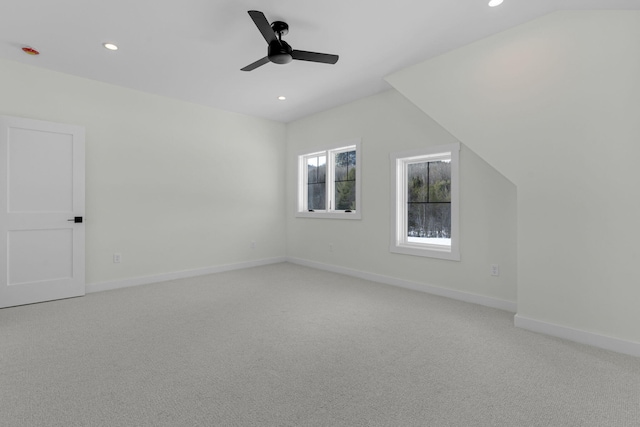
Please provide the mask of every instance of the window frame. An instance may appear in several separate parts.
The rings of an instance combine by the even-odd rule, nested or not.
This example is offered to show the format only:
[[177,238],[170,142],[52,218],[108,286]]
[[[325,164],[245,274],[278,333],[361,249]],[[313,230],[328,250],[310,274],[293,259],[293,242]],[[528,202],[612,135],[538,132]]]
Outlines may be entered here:
[[[460,239],[459,216],[459,159],[460,143],[452,143],[413,150],[391,153],[390,158],[391,184],[391,218],[390,251],[394,253],[404,254],[456,261],[460,261],[460,250],[459,245]],[[409,242],[407,234],[408,198],[408,179],[407,168],[409,164],[451,159],[451,246],[413,242]]]
[[[361,154],[361,139],[354,139],[327,147],[310,151],[306,151],[297,155],[297,162],[298,166],[297,177],[297,195],[295,216],[303,218],[355,219],[361,219],[362,206],[361,203],[361,171],[362,167]],[[336,210],[331,208],[335,203],[335,155],[343,152],[356,151],[355,184],[355,189],[356,193],[355,197],[356,209],[350,212],[346,212],[346,210]],[[326,179],[325,200],[330,209],[318,210],[311,212],[307,210],[308,202],[307,194],[308,186],[307,159],[316,156],[326,155]]]

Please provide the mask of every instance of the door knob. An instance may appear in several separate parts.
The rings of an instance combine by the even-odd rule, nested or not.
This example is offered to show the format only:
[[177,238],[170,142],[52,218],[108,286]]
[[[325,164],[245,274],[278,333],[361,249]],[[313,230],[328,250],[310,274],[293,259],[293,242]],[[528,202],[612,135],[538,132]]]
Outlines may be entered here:
[[68,221],[76,223],[83,223],[83,217],[79,216],[77,216],[72,219],[68,219]]

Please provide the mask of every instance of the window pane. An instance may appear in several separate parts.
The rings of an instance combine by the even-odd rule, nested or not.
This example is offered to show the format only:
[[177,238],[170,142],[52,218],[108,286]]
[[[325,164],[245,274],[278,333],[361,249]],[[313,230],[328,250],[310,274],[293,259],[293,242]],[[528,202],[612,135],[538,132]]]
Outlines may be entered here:
[[347,179],[348,169],[348,153],[344,152],[343,153],[339,153],[335,155],[335,182],[343,181]]
[[355,199],[356,201],[356,188],[355,183],[356,179],[355,158],[355,150],[352,151],[339,153],[335,155],[335,163],[334,168],[335,174],[334,178],[335,184],[335,210],[356,210]]
[[306,181],[310,184],[318,182],[317,173],[318,175],[318,159],[317,157],[307,158],[307,165],[308,181]]
[[422,163],[413,163],[407,165],[407,175],[408,190],[407,199],[409,203],[416,202],[428,202],[428,162],[424,162]]
[[451,202],[451,165],[450,161],[437,161],[435,162],[429,162],[429,202]]
[[326,180],[326,156],[319,156],[307,158],[307,163],[308,183],[317,183],[322,182],[323,184]]
[[408,215],[407,234],[409,242],[413,242],[450,244],[451,232],[451,203],[408,203]]
[[[335,155],[335,182],[351,179],[349,176],[352,169],[354,169],[356,165],[356,150],[352,151],[339,153]],[[355,173],[353,175],[355,178]]]
[[307,157],[307,171],[308,177],[307,184],[307,210],[326,210],[326,155]]
[[431,203],[438,202],[451,202],[451,166],[450,161],[435,161],[433,162],[413,163],[407,165],[408,183],[408,192],[407,194],[409,202],[427,202]]
[[318,159],[318,180],[317,182],[321,183],[325,183],[326,181],[326,156],[319,156]]
[[[335,195],[336,205],[335,210],[356,210],[356,203],[355,199],[356,195],[355,183],[355,179],[350,181],[336,182],[335,189]],[[355,169],[352,169],[354,174],[355,177]]]
[[313,184],[308,184],[308,210],[326,210],[326,183],[315,183]]

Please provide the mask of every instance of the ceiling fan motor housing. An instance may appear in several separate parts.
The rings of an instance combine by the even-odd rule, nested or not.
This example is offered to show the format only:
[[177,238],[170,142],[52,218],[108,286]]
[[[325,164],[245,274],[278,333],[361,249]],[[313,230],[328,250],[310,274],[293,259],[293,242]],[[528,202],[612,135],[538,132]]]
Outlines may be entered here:
[[274,21],[271,25],[272,30],[273,29],[274,33],[278,35],[280,39],[283,36],[288,34],[289,28],[288,24],[286,22],[280,21]]
[[280,40],[280,41],[275,40],[269,44],[268,53],[268,59],[272,62],[278,64],[286,64],[292,61],[292,54],[291,56],[292,49],[290,45],[284,41]]

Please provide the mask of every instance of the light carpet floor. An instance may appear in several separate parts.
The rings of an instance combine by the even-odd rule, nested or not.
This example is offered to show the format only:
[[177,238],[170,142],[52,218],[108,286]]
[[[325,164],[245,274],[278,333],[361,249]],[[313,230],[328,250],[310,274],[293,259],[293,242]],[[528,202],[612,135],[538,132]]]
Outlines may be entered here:
[[0,426],[543,426],[640,426],[640,359],[553,338],[514,328],[512,313],[286,263],[92,294],[85,297],[0,310]]

